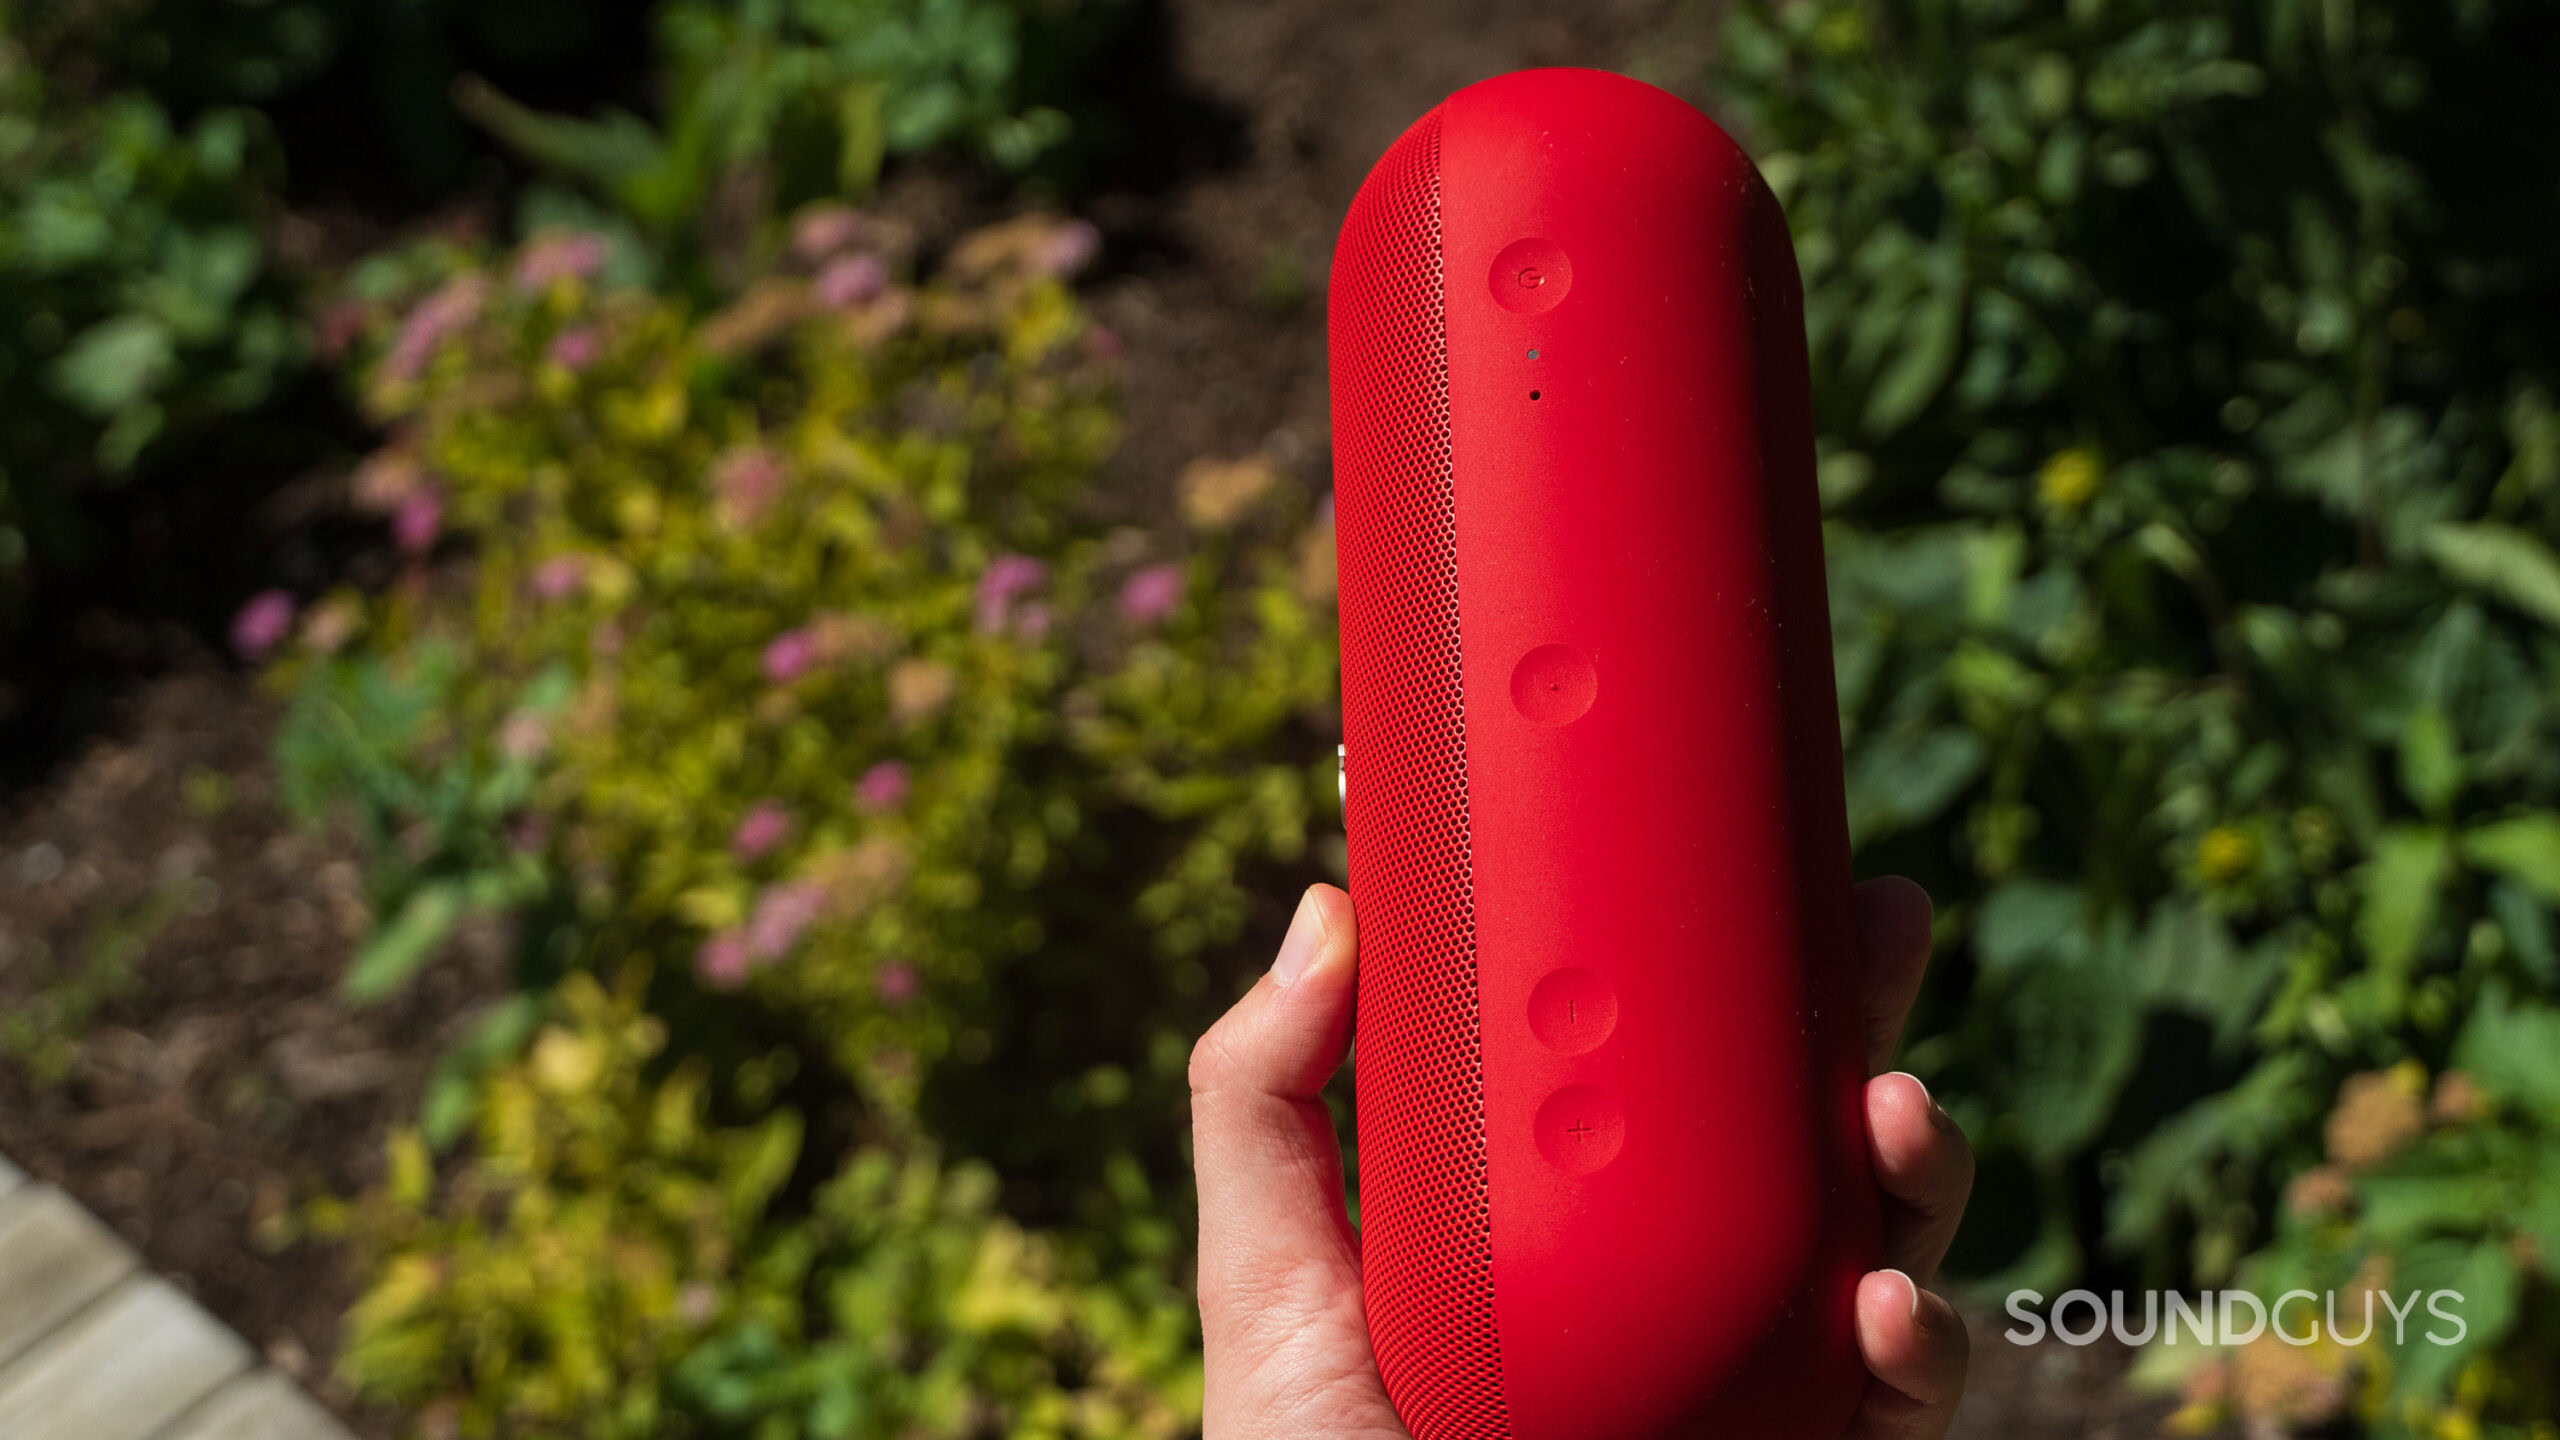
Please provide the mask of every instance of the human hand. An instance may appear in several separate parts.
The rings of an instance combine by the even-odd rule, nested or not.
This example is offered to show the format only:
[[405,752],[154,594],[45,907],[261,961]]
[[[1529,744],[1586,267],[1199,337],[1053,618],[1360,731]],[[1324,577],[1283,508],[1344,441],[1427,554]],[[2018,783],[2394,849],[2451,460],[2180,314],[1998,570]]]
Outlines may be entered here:
[[[1320,1093],[1348,1052],[1356,974],[1356,929],[1349,896],[1331,886],[1306,891],[1270,972],[1201,1038],[1190,1059],[1194,1144],[1201,1213],[1198,1281],[1206,1352],[1206,1440],[1386,1440],[1407,1435],[1384,1392],[1364,1317],[1358,1237],[1348,1222],[1338,1141]],[[1965,1138],[1913,1076],[1884,1073],[1866,1084],[1865,1107],[1873,1168],[1886,1197],[1885,1269],[1863,1276],[1856,1298],[1856,1337],[1873,1379],[1846,1440],[1938,1440],[1949,1428],[1963,1385],[1970,1345],[1961,1320],[1946,1300],[1928,1290],[1970,1196],[1974,1160]],[[1871,1074],[1890,1061],[1928,961],[1930,902],[1910,881],[1883,878],[1857,887],[1867,1062]]]

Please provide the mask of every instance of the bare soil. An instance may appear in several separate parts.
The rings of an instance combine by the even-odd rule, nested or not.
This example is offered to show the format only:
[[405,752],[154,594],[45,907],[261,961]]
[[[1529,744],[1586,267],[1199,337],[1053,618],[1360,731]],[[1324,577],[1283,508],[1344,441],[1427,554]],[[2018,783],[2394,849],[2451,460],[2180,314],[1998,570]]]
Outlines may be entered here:
[[269,758],[275,709],[234,672],[201,662],[147,685],[58,774],[0,809],[0,1148],[35,1176],[60,1184],[277,1363],[378,1435],[392,1434],[380,1417],[356,1415],[329,1376],[338,1322],[357,1285],[341,1248],[308,1238],[302,1220],[311,1201],[371,1183],[389,1130],[412,1116],[426,1070],[501,979],[494,936],[471,935],[397,1000],[374,1008],[350,1006],[335,988],[367,915],[352,850],[278,813]]

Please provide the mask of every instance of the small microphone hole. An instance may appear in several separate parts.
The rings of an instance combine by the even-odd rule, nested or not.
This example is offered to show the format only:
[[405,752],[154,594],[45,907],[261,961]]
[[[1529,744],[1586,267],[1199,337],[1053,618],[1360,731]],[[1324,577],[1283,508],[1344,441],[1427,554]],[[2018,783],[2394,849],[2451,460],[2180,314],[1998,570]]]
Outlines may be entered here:
[[1529,394],[1529,397],[1533,402],[1541,398],[1541,392],[1533,389]]

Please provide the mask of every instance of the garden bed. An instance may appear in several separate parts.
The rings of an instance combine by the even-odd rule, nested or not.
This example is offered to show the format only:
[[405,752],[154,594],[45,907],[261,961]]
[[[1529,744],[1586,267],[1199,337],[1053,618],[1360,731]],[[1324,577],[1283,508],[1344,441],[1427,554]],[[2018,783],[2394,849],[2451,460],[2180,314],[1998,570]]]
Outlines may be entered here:
[[[350,1006],[335,989],[365,923],[354,852],[288,822],[275,800],[268,754],[277,712],[243,674],[201,650],[135,685],[96,735],[0,812],[0,1012],[13,1017],[12,1052],[0,1070],[0,1150],[76,1195],[277,1362],[346,1407],[329,1382],[338,1319],[358,1289],[342,1251],[305,1233],[312,1202],[373,1183],[387,1132],[412,1115],[429,1067],[504,982],[498,935],[466,930],[449,958],[381,1007]],[[1170,114],[1181,124],[1085,208],[1106,239],[1087,299],[1118,340],[1126,435],[1112,468],[1116,502],[1141,517],[1168,513],[1177,479],[1193,461],[1259,456],[1305,487],[1327,483],[1322,281],[1340,211],[1373,158],[1412,118],[1458,84],[1509,68],[1560,63],[1690,74],[1697,58],[1660,48],[1706,32],[1666,0],[1615,0],[1566,8],[1524,2],[1381,5],[1345,0],[1171,0]],[[2014,1352],[1977,1316],[1977,1391],[1958,1434],[2044,1438],[2149,1435],[2166,1407],[2121,1394],[2122,1355],[2108,1350]],[[928,236],[946,240],[993,210],[966,185],[919,170],[892,183],[885,204]],[[388,1417],[356,1415],[372,1434],[393,1434]],[[218,634],[221,616],[189,616],[200,634]]]

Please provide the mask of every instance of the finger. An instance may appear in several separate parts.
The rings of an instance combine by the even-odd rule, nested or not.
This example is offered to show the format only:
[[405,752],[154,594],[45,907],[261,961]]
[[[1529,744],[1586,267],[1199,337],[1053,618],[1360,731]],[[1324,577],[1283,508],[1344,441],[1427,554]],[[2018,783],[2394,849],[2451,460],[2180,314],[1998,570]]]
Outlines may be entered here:
[[1894,1072],[1867,1082],[1865,1104],[1871,1157],[1876,1178],[1888,1198],[1885,1231],[1885,1263],[1914,1275],[1924,1284],[1933,1279],[1964,1214],[1974,1176],[1974,1157],[1967,1138],[1916,1077]]
[[1869,1075],[1885,1070],[1897,1052],[1904,1022],[1917,996],[1930,957],[1932,906],[1925,892],[1916,884],[1897,875],[1868,881],[1856,886],[1855,899],[1861,951],[1862,994]]
[[1199,1041],[1190,1061],[1195,1164],[1201,1207],[1200,1284],[1205,1322],[1215,1331],[1227,1317],[1223,1310],[1244,1296],[1265,1313],[1274,1305],[1300,1305],[1299,1321],[1313,1321],[1306,1307],[1358,1306],[1359,1274],[1355,1242],[1346,1216],[1339,1148],[1320,1091],[1342,1063],[1349,1039],[1356,966],[1356,937],[1349,896],[1328,885],[1306,891],[1271,970]]
[[1847,1440],[1940,1440],[1949,1430],[1962,1393],[1969,1360],[1969,1340],[1961,1319],[1945,1299],[1921,1288],[1901,1270],[1882,1270],[1863,1276],[1856,1297],[1857,1340],[1872,1379]]

